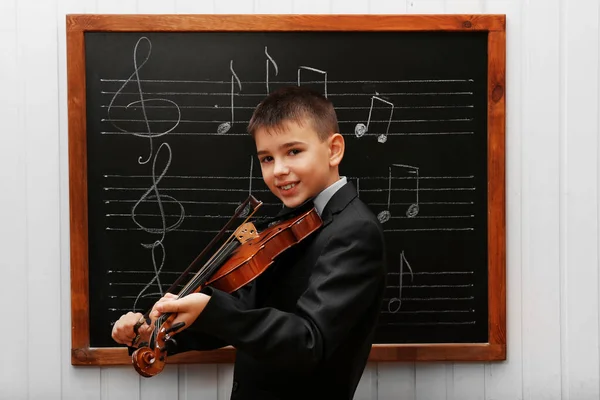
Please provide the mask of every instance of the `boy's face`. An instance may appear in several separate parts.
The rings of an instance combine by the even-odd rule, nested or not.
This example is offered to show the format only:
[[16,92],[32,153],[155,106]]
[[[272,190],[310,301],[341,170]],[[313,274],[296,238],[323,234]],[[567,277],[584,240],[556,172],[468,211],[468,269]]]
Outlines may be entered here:
[[256,131],[254,137],[257,149],[257,155],[261,166],[263,178],[270,190],[288,207],[294,208],[300,205],[308,199],[315,196],[330,185],[339,179],[338,168],[339,162],[335,155],[335,149],[332,145],[332,137],[322,142],[308,121],[301,126],[294,122],[284,122],[280,132],[270,132],[261,128]]

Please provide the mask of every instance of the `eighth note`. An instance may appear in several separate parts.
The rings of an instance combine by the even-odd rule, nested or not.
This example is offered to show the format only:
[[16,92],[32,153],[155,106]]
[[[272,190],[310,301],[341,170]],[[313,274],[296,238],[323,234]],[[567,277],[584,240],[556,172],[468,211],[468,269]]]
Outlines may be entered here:
[[388,194],[387,209],[378,213],[377,218],[382,223],[388,222],[391,217],[390,207],[391,203],[392,181],[392,167],[399,167],[409,169],[408,173],[416,174],[416,198],[414,203],[411,203],[406,212],[406,216],[409,218],[412,218],[418,215],[419,211],[419,168],[413,166],[401,164],[393,164],[389,167],[388,188]]
[[301,70],[307,70],[319,73],[323,75],[324,75],[323,81],[324,85],[324,97],[327,98],[327,72],[325,71],[310,67],[306,66],[300,66],[298,69],[297,75],[298,75],[297,81],[297,85],[301,87]]
[[355,133],[356,137],[361,137],[368,131],[371,120],[371,118],[374,102],[375,99],[387,104],[391,107],[390,113],[386,130],[385,134],[380,134],[378,137],[378,143],[384,143],[387,141],[387,137],[391,123],[394,110],[394,104],[381,98],[376,96],[371,96],[371,103],[367,123],[366,125],[362,123],[358,123],[355,127]]
[[[403,272],[405,262],[410,272],[411,278],[411,283],[414,277],[412,269],[405,256],[403,250],[400,255],[399,283],[398,290],[398,297],[391,298],[388,303],[388,311],[391,313],[395,313],[399,311],[401,307],[402,300]],[[392,308],[392,304],[397,304],[398,304],[393,307]]]
[[267,50],[267,46],[265,46],[265,55],[267,56],[266,65],[266,91],[268,95],[270,93],[269,82],[269,63],[273,63],[272,64],[275,70],[275,75],[278,75],[278,67],[272,57],[268,54]]
[[231,81],[231,106],[230,104],[231,112],[231,121],[222,123],[218,126],[217,131],[218,134],[222,134],[226,133],[230,130],[233,125],[234,121],[234,77],[237,82],[240,92],[242,88],[241,82],[233,68],[233,60],[230,61]]

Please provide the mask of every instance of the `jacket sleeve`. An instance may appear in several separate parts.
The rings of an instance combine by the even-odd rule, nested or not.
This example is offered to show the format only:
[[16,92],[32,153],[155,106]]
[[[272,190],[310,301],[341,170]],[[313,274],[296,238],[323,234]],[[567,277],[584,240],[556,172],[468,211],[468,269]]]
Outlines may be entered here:
[[[224,339],[202,331],[198,330],[196,324],[192,324],[191,326],[179,333],[173,336],[176,344],[171,343],[169,347],[169,354],[173,355],[178,353],[196,350],[204,351],[208,350],[212,350],[231,345],[231,343]],[[234,299],[241,309],[248,309],[254,306],[255,300],[255,285],[253,281],[230,296]],[[210,295],[212,289],[205,287],[202,292]]]
[[221,339],[258,359],[268,360],[278,364],[309,368],[331,354],[359,320],[378,298],[385,276],[383,236],[375,221],[348,222],[338,231],[343,233],[329,238],[314,266],[307,288],[297,301],[294,314],[273,308],[248,309],[233,296],[215,289],[211,290],[211,299],[194,324],[197,329]]

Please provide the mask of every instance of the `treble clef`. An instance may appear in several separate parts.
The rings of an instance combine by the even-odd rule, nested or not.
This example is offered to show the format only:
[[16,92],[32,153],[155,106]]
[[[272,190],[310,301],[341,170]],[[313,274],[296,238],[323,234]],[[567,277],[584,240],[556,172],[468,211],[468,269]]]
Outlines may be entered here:
[[[170,146],[166,143],[161,143],[153,160],[152,169],[152,185],[141,197],[135,204],[132,209],[131,216],[134,222],[139,228],[148,233],[162,235],[152,243],[141,243],[143,247],[151,250],[154,273],[153,277],[140,292],[137,296],[133,307],[135,311],[139,299],[153,283],[157,283],[160,296],[164,296],[160,280],[160,276],[164,263],[166,254],[163,242],[167,232],[175,230],[184,222],[185,210],[182,204],[173,197],[169,195],[159,193],[158,185],[165,175],[170,165],[172,155]],[[155,201],[159,207],[160,224],[159,228],[145,226],[138,221],[136,210],[144,201]],[[179,209],[179,216],[177,220],[171,224],[167,225],[166,215],[162,201],[169,201],[178,205]],[[158,177],[156,173],[156,163],[164,148],[167,158],[164,168]],[[160,262],[157,262],[157,252],[160,251]]]
[[[113,96],[109,104],[107,113],[111,122],[114,127],[122,132],[136,136],[148,138],[150,146],[150,151],[147,159],[143,160],[141,156],[137,159],[140,164],[145,164],[151,159],[153,152],[153,138],[159,137],[173,131],[179,124],[181,120],[181,112],[180,108],[175,102],[168,99],[160,98],[144,98],[139,72],[143,66],[147,63],[150,57],[152,49],[152,42],[146,37],[141,37],[136,43],[134,48],[133,57],[134,71],[125,81]],[[121,94],[124,89],[134,78],[137,88],[137,93],[140,99],[129,103],[124,107],[127,109],[139,105],[141,109],[143,117],[142,121],[145,125],[145,132],[133,132],[116,124],[116,120],[112,118],[111,114],[115,101]],[[177,117],[174,122],[173,126],[161,132],[153,132],[151,128],[146,106],[149,103],[155,103],[166,102],[175,108],[177,112]],[[147,53],[144,59],[138,64],[138,51],[142,42],[147,43]]]

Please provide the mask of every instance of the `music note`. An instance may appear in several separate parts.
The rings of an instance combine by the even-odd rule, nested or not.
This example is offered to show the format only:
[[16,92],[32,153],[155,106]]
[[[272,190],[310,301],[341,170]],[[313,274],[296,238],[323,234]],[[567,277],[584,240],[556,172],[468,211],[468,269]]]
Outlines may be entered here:
[[298,86],[301,86],[301,70],[306,70],[319,73],[320,74],[324,75],[323,81],[324,85],[324,95],[327,99],[327,72],[322,70],[317,69],[312,67],[304,66],[300,66],[298,69],[298,74],[297,72],[298,78]]
[[385,134],[380,134],[377,139],[379,143],[384,143],[387,141],[387,137],[391,123],[393,115],[394,109],[394,104],[377,96],[371,96],[371,103],[367,123],[366,125],[362,123],[358,123],[355,127],[355,133],[356,137],[361,137],[368,132],[372,113],[374,104],[374,100],[380,101],[390,106],[391,108],[387,126]]
[[388,188],[388,194],[387,209],[379,213],[377,217],[380,222],[383,223],[387,222],[391,217],[390,207],[391,203],[392,181],[392,167],[397,167],[409,169],[408,173],[416,175],[416,198],[414,203],[411,203],[406,212],[406,216],[409,218],[412,218],[418,215],[419,211],[419,168],[413,166],[401,164],[393,164],[389,167]]
[[[411,277],[411,283],[413,280],[413,271],[404,254],[403,250],[400,255],[399,281],[398,292],[398,297],[394,297],[389,300],[388,305],[388,312],[392,313],[396,313],[400,310],[402,302],[402,295],[403,277],[404,263],[408,267]],[[392,304],[396,305],[392,310]]]
[[[252,193],[252,189],[253,171],[253,163],[254,159],[253,156],[250,156],[250,165],[249,182],[248,195],[249,197]],[[250,214],[251,208],[250,203],[248,203],[243,210],[240,215],[240,218],[244,218]],[[239,211],[239,207],[244,203],[242,201],[236,208],[235,212]]]
[[265,46],[265,55],[267,56],[266,65],[266,91],[268,95],[270,93],[269,82],[269,63],[273,63],[272,64],[275,70],[275,75],[278,75],[278,67],[272,57],[268,54],[267,50],[267,46]]
[[222,134],[226,133],[230,130],[234,123],[234,101],[235,83],[236,81],[240,92],[242,89],[241,81],[235,72],[233,68],[233,60],[230,61],[231,81],[231,102],[230,106],[231,112],[231,121],[225,122],[220,124],[217,129],[217,134]]

